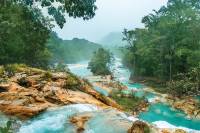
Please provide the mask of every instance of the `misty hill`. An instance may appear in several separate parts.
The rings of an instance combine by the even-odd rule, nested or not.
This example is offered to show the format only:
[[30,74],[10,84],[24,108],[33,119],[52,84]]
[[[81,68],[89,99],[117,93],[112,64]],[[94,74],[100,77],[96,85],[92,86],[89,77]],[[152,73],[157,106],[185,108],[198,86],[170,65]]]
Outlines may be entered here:
[[51,38],[50,38],[48,43],[48,47],[51,53],[53,53],[52,56],[53,57],[52,60],[54,62],[59,62],[72,63],[76,62],[90,59],[94,51],[95,51],[101,47],[101,45],[88,41],[89,40],[75,38],[71,40],[63,40],[57,36],[57,34],[53,32],[51,35]]
[[123,34],[120,32],[112,32],[110,33],[101,39],[99,42],[101,44],[105,47],[120,47],[126,45],[126,42],[121,40],[123,39]]

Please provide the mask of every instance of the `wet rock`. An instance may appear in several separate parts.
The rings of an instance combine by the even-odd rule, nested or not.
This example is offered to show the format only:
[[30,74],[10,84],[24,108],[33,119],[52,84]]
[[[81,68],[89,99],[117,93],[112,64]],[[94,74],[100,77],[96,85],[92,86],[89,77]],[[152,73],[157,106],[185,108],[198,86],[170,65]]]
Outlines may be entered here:
[[187,132],[181,129],[177,129],[177,131],[176,129],[174,133],[187,133]]
[[77,133],[81,133],[84,132],[85,128],[85,123],[92,117],[89,115],[84,115],[82,116],[75,116],[70,119],[70,122],[76,126],[76,129]]
[[135,122],[134,122],[132,126],[128,131],[128,133],[150,133],[150,127],[145,123],[141,121],[137,121]]
[[[6,114],[16,116],[25,119],[34,116],[50,107],[61,106],[59,105],[78,104],[92,104],[97,106],[100,108],[109,108],[109,106],[120,109],[120,106],[111,99],[103,96],[97,92],[93,90],[92,86],[88,85],[87,83],[80,79],[69,73],[52,73],[40,70],[26,67],[25,69],[20,69],[20,74],[14,74],[14,76],[10,78],[6,84],[0,84],[0,110]],[[77,89],[72,90],[73,86]],[[46,75],[46,78],[43,77]]]
[[198,117],[196,118],[200,117],[198,115],[199,110],[198,107],[197,103],[198,104],[197,100],[193,99],[195,98],[185,97],[187,98],[177,100],[173,102],[170,103],[174,108],[179,109],[185,112],[188,116],[188,117],[192,118],[190,117]]
[[172,132],[168,129],[163,129],[162,128],[161,133],[170,133]]

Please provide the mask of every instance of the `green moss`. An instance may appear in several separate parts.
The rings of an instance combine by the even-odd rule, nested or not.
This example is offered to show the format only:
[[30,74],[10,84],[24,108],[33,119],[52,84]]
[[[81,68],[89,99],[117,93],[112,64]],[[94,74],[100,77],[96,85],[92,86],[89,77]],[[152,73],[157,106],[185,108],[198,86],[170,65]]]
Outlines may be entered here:
[[88,79],[83,78],[84,83],[92,87],[93,86],[89,81]]
[[52,75],[51,72],[47,71],[45,72],[44,73],[42,78],[45,80],[51,81],[50,80],[52,79]]
[[12,124],[13,122],[12,121],[8,121],[5,127],[0,127],[0,133],[12,133],[11,126],[12,128]]
[[5,70],[3,66],[0,66],[0,76],[1,78],[4,74]]
[[122,92],[120,92],[122,91],[116,90],[112,92],[110,96],[112,99],[113,99],[125,109],[125,111],[131,112],[136,108],[137,108],[138,105],[142,102],[144,102],[144,98],[140,98],[133,96],[135,95],[130,95],[129,97],[125,96],[124,97]]

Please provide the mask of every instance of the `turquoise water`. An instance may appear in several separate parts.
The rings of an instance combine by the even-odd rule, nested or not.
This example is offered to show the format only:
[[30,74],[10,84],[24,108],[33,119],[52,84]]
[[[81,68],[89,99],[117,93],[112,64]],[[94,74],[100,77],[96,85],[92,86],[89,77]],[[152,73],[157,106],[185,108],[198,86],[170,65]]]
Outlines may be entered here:
[[94,85],[94,89],[98,92],[105,96],[108,96],[109,94],[107,91],[99,87],[95,86]]
[[140,91],[138,91],[134,93],[134,95],[141,98],[144,97],[147,99],[150,99],[155,97],[156,95],[152,93],[148,92]]
[[66,106],[51,110],[47,110],[46,112],[42,113],[34,118],[23,124],[23,125],[20,129],[19,133],[74,133],[76,132],[74,126],[69,122],[69,118],[76,114],[89,111],[89,112],[93,111],[97,111],[97,109],[95,106],[84,104],[78,104],[76,105],[72,105]]
[[128,119],[130,119],[126,114],[119,112],[115,110],[97,110],[99,109],[94,106],[85,104],[79,104],[75,105],[71,105],[51,110],[48,110],[24,124],[20,129],[19,133],[76,133],[76,127],[73,126],[69,121],[70,117],[75,116],[73,115],[84,114],[91,115],[92,118],[87,122],[85,127],[86,129],[85,133],[126,133],[128,128],[132,125],[132,121]]
[[132,121],[128,120],[126,115],[125,114],[119,113],[113,110],[109,110],[101,112],[96,112],[94,116],[87,122],[86,127],[94,132],[91,133],[127,133],[127,129],[129,129],[131,127],[132,123]]
[[[150,106],[149,111],[140,114],[139,117],[141,119],[151,123],[159,121],[165,121],[175,126],[179,127],[179,126],[188,128],[196,130],[200,130],[200,120],[194,119],[190,120],[186,118],[186,114],[180,111],[172,109],[171,108],[170,106],[160,103],[158,104],[154,104]],[[145,87],[142,85],[137,83],[135,84],[129,84],[128,81],[130,74],[125,68],[116,68],[115,75],[116,78],[129,88],[129,90],[124,90],[123,93],[128,94],[133,93],[132,89],[136,89],[140,90],[133,95],[135,95],[139,97],[146,96],[144,97],[148,99],[150,98],[154,98],[156,95],[152,93],[146,93],[141,90]],[[108,131],[108,133],[110,133],[116,130],[113,128],[109,126],[111,125],[115,125],[115,122],[120,120],[113,117],[113,122],[109,120],[105,119],[108,115],[107,113],[103,113],[95,116],[96,117],[90,120],[88,125],[87,126],[95,131],[95,133],[100,133],[103,131]],[[102,94],[107,95],[106,91],[105,93],[101,88],[96,88],[97,92],[98,91]],[[123,131],[124,129],[123,128],[121,132],[118,128],[115,129],[117,129],[116,133],[121,133],[125,132]],[[80,69],[81,72],[89,71]],[[116,62],[119,64],[115,66],[120,66],[120,62]],[[112,117],[109,118],[112,119]],[[75,72],[78,73],[80,72]],[[117,126],[112,126],[115,127]]]
[[88,65],[88,61],[84,61],[82,62],[78,63],[80,64],[68,64],[68,67],[72,73],[76,74],[78,76],[83,77],[88,76],[93,74],[91,72],[88,68],[87,70]]
[[198,99],[200,102],[200,96],[197,96],[196,99]]
[[144,87],[144,85],[137,83],[129,84],[131,83],[124,83],[124,85],[125,85],[130,89],[143,89]]
[[186,127],[191,129],[200,130],[200,120],[195,119],[191,120],[187,119],[185,116],[186,116],[183,112],[173,109],[169,106],[164,104],[158,103],[160,104],[155,104],[151,105],[148,112],[144,112],[139,115],[139,118],[148,122],[162,121],[166,121],[171,124],[180,127]]

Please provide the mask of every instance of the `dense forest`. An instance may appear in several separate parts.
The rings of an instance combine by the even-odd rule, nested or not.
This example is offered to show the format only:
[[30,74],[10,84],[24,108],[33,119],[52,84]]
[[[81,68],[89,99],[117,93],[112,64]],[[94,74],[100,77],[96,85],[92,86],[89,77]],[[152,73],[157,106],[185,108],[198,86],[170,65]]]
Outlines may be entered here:
[[[132,72],[132,79],[140,77],[149,77],[156,78],[156,80],[169,81],[173,83],[169,85],[174,89],[177,89],[177,94],[181,95],[180,90],[184,93],[194,94],[200,91],[200,85],[199,68],[197,68],[200,64],[200,34],[198,34],[200,31],[200,6],[198,0],[169,0],[166,6],[161,7],[158,11],[155,11],[147,16],[143,17],[142,22],[145,26],[145,28],[137,28],[134,30],[124,30],[124,40],[129,43],[128,50],[124,57],[124,63]],[[179,75],[182,74],[181,79],[178,75]]]
[[[40,0],[36,1],[30,0],[4,0],[0,2],[0,28],[1,26],[0,35],[0,65],[4,65],[8,64],[19,63],[26,64],[30,66],[46,68],[49,67],[50,60],[52,55],[54,56],[48,45],[48,41],[52,40],[51,35],[52,28],[54,27],[53,22],[54,20],[61,29],[66,21],[64,16],[66,12],[69,17],[75,17],[73,18],[79,17],[85,20],[92,18],[95,14],[96,6],[94,5],[95,1],[92,1],[88,3],[86,2],[69,1],[67,2],[61,1],[57,1],[58,6],[54,5],[54,1]],[[49,17],[44,16],[40,7],[44,8],[48,11]]]
[[93,53],[98,49],[101,48],[101,45],[91,42],[87,41],[89,40],[75,38],[72,40],[63,40],[57,36],[58,35],[54,32],[53,31],[47,45],[48,49],[52,55],[51,60],[51,62],[73,63],[80,61],[87,60],[91,58]]

